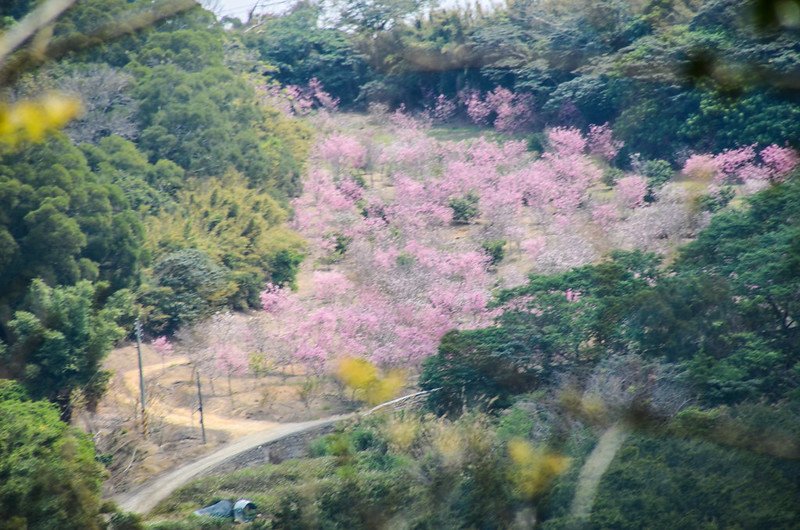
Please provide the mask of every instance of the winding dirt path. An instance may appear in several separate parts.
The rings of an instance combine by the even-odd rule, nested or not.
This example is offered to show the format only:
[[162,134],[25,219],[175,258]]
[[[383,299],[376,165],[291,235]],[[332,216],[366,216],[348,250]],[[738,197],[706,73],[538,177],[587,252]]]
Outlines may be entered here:
[[352,417],[354,413],[297,423],[277,424],[270,428],[244,437],[223,447],[199,460],[185,465],[144,484],[135,490],[113,498],[123,510],[138,513],[146,513],[150,511],[162,500],[188,481],[244,452],[264,444],[276,441],[288,436],[300,433]]
[[245,452],[265,444],[277,441],[283,438],[361,415],[366,415],[404,403],[427,394],[432,391],[420,391],[415,393],[391,400],[366,411],[354,412],[305,422],[276,424],[269,428],[242,438],[225,446],[202,458],[156,478],[140,486],[135,490],[118,495],[113,498],[123,510],[138,513],[147,513],[174,491],[192,479]]
[[572,502],[570,516],[579,522],[585,522],[589,519],[600,481],[627,437],[628,432],[621,423],[615,423],[603,433],[581,469],[578,479],[575,495]]

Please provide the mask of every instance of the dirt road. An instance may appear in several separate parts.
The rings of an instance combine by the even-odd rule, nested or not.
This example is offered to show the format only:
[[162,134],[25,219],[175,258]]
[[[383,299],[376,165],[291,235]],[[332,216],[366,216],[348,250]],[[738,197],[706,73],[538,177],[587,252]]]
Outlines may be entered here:
[[150,511],[162,500],[188,481],[244,452],[264,444],[276,441],[288,436],[300,433],[352,417],[354,413],[298,423],[277,424],[265,430],[244,437],[219,449],[197,461],[185,465],[144,484],[134,491],[123,494],[114,498],[123,510],[138,513],[146,513]]
[[133,491],[122,494],[113,498],[123,510],[138,513],[148,513],[160,502],[181,486],[206,471],[210,470],[243,453],[264,444],[274,442],[288,436],[305,432],[312,429],[361,415],[367,415],[403,404],[438,390],[438,388],[430,391],[420,391],[388,401],[369,410],[334,416],[305,422],[281,424],[276,424],[269,428],[242,438],[225,446],[202,458],[152,480]]

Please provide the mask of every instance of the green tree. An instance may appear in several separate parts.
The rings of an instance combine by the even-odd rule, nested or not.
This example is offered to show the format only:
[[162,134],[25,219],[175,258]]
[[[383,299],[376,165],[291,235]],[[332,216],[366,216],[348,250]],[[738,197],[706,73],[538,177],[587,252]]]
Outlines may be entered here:
[[98,529],[103,527],[100,511],[102,502],[101,487],[104,476],[104,469],[96,462],[94,448],[89,436],[59,420],[58,410],[51,403],[29,400],[21,387],[10,381],[0,379],[0,528],[69,528]]
[[299,236],[284,226],[288,214],[269,194],[249,189],[243,178],[232,173],[220,179],[190,182],[176,197],[176,203],[154,216],[147,219],[147,236],[146,247],[155,260],[161,260],[166,254],[185,249],[195,249],[203,252],[215,266],[227,269],[230,289],[226,288],[224,298],[215,301],[236,309],[243,309],[260,306],[259,294],[266,282],[292,285],[305,248]]
[[145,284],[141,289],[139,297],[147,312],[148,327],[159,333],[173,333],[181,325],[190,323],[208,315],[225,306],[228,298],[236,292],[236,284],[232,282],[230,270],[215,263],[207,254],[200,250],[189,248],[169,253],[157,260],[153,269],[154,285]]
[[136,148],[135,144],[118,136],[110,136],[103,139],[96,145],[83,145],[82,149],[92,170],[105,180],[114,184],[122,190],[133,209],[154,213],[173,201],[175,195],[184,185],[185,171],[179,166],[169,160],[161,160],[151,165],[144,154]]
[[245,45],[258,51],[260,58],[276,69],[271,75],[283,84],[304,86],[313,78],[317,78],[331,95],[346,105],[352,104],[358,97],[360,89],[369,79],[368,65],[347,34],[336,29],[320,25],[320,18],[323,14],[321,6],[308,3],[298,3],[288,14],[280,18],[266,17],[255,30],[244,34]]
[[657,439],[636,436],[626,443],[602,480],[588,527],[629,529],[653,527],[686,528],[795,528],[798,514],[796,502],[800,469],[796,462],[784,461],[728,448],[722,448],[706,442],[677,439]]
[[561,274],[549,275],[532,275],[527,285],[500,293],[497,304],[505,309],[495,326],[484,329],[451,332],[444,337],[436,355],[426,360],[420,380],[420,386],[425,389],[442,388],[430,396],[430,404],[440,412],[456,412],[467,406],[488,403],[493,407],[507,407],[515,395],[551,385],[556,374],[590,364],[614,353],[627,353],[630,342],[627,323],[632,302],[648,290],[660,275],[657,256],[638,252],[619,252],[600,264],[577,268]]
[[50,285],[74,283],[82,279],[107,281],[112,290],[133,285],[137,282],[141,258],[142,225],[119,188],[101,176],[91,171],[83,154],[63,136],[56,135],[44,143],[25,147],[19,151],[0,157],[0,244],[3,248],[0,270],[0,322],[7,322],[34,278],[41,278]]
[[89,281],[82,281],[72,286],[51,288],[40,280],[34,280],[26,298],[26,302],[9,323],[10,339],[4,358],[5,372],[23,383],[33,397],[49,399],[59,405],[65,418],[70,416],[70,401],[73,390],[83,390],[91,404],[96,401],[103,392],[108,376],[101,368],[102,361],[115,342],[124,336],[124,332],[116,323],[125,315],[124,300],[124,292],[117,293],[104,307],[97,307],[95,287]]
[[221,176],[231,169],[239,171],[255,186],[264,188],[284,198],[299,194],[303,152],[296,149],[297,142],[290,136],[305,137],[300,127],[287,125],[279,114],[265,111],[257,104],[254,91],[242,78],[223,66],[210,66],[198,71],[186,71],[173,64],[161,64],[151,68],[140,66],[130,66],[140,80],[134,93],[140,103],[142,132],[139,141],[140,147],[148,154],[152,162],[162,159],[171,160],[192,174],[200,176]]

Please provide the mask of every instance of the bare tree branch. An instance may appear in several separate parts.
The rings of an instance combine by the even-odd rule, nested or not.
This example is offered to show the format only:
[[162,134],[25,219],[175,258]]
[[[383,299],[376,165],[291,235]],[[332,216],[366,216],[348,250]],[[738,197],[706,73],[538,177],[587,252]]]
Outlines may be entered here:
[[41,53],[33,53],[25,51],[15,54],[3,64],[0,54],[0,86],[5,84],[16,73],[27,69],[48,60],[56,59],[74,51],[78,51],[109,42],[148,27],[166,18],[180,14],[200,6],[196,0],[166,0],[159,2],[154,2],[147,11],[132,14],[125,19],[105,25],[90,33],[69,35],[55,40]]
[[9,55],[21,45],[38,32],[50,24],[72,5],[77,0],[49,0],[27,15],[17,24],[0,37],[0,66]]

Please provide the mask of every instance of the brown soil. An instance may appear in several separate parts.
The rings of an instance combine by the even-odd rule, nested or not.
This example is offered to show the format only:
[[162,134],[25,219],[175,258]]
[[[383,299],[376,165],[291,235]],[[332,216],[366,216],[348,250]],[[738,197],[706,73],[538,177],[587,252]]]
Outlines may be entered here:
[[108,391],[95,412],[79,410],[75,421],[94,437],[99,454],[106,462],[111,475],[106,485],[106,494],[118,494],[183,463],[193,461],[224,444],[245,436],[279,427],[283,424],[306,421],[352,411],[358,405],[345,399],[336,384],[330,380],[324,380],[306,405],[301,398],[301,387],[306,378],[299,367],[289,367],[286,373],[271,374],[261,377],[248,376],[227,378],[201,379],[207,442],[203,444],[201,439],[195,374],[186,358],[178,356],[161,357],[147,345],[142,346],[147,409],[144,423],[141,418],[138,368],[135,344],[114,349],[105,362],[105,368],[113,373]]

